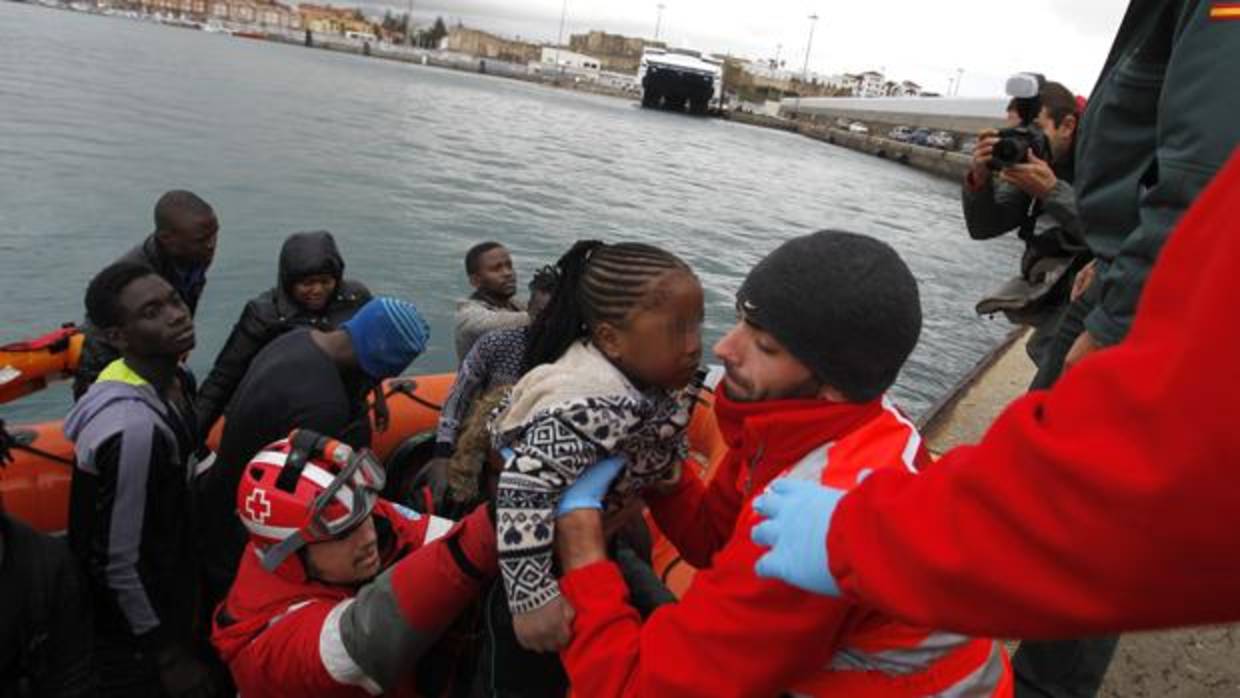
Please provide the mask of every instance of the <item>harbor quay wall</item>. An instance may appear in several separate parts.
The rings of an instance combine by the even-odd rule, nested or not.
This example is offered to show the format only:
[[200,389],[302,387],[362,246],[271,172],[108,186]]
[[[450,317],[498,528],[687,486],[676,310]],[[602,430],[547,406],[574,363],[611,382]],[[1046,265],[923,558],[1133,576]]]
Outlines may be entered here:
[[958,181],[963,178],[970,166],[970,158],[966,154],[946,151],[894,141],[878,135],[854,133],[820,121],[806,120],[792,120],[740,112],[729,112],[726,117],[736,122],[799,133],[804,136],[856,151],[891,160],[934,175]]

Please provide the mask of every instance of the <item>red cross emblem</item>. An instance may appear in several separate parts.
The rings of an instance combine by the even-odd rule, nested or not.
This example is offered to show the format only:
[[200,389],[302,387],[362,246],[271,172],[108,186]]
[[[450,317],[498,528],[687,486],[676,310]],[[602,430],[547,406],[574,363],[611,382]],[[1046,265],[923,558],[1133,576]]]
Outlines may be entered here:
[[265,524],[271,515],[271,503],[267,498],[264,491],[256,488],[246,500],[245,504],[245,508],[247,512],[253,520],[260,524]]

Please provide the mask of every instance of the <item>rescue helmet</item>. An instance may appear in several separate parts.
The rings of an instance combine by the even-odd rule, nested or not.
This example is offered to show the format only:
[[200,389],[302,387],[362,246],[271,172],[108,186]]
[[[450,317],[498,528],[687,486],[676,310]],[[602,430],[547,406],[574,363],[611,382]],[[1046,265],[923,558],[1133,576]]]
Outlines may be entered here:
[[289,437],[270,444],[253,457],[243,472],[237,494],[237,511],[266,570],[274,571],[292,554],[308,544],[342,538],[370,515],[386,480],[383,467],[369,449],[354,450],[346,444],[307,430],[294,430]]

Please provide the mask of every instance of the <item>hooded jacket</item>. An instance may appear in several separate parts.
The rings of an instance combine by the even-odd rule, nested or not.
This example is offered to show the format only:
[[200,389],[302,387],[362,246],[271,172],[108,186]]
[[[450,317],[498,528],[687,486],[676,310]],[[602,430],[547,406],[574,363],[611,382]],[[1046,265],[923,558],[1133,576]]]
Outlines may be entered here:
[[[319,330],[335,330],[371,298],[371,293],[363,284],[343,278],[344,263],[331,233],[323,231],[293,233],[285,242],[280,253],[277,285],[248,302],[218,356],[212,370],[201,387],[196,407],[201,431],[205,433],[223,412],[255,355],[272,339],[295,327],[306,327]],[[322,311],[312,312],[297,303],[292,294],[293,283],[308,276],[327,273],[337,280],[336,292]]]
[[194,605],[194,594],[188,477],[199,442],[194,431],[192,415],[180,416],[150,385],[121,359],[110,364],[65,418],[65,435],[73,442],[76,461],[71,484],[69,520],[69,543],[84,565],[94,603],[97,632],[104,637],[135,638],[140,646],[155,650],[186,636]]
[[[206,268],[187,270],[180,269],[158,243],[156,236],[153,232],[142,242],[114,261],[140,264],[153,270],[177,290],[193,316],[206,283]],[[75,399],[80,399],[104,368],[121,356],[117,351],[101,339],[90,324],[85,323],[85,340],[76,370],[73,391]]]

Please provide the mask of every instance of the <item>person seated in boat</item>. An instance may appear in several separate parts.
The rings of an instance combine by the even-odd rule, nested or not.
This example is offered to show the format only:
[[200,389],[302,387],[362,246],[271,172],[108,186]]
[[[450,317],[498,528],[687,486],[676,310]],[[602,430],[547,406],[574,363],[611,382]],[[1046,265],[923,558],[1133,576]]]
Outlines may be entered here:
[[85,301],[88,320],[122,356],[107,366],[65,418],[64,433],[73,442],[75,461],[70,490],[68,529],[70,545],[85,570],[95,613],[94,641],[101,696],[214,696],[226,677],[213,673],[211,654],[194,630],[198,605],[198,545],[192,529],[189,482],[202,441],[194,426],[192,377],[181,364],[181,357],[194,348],[194,323],[181,293],[147,265],[124,261],[105,268],[89,284]]
[[[91,613],[79,565],[64,540],[37,531],[7,515],[0,500],[0,595],[5,601],[0,607],[0,688],[0,694],[8,697],[91,698],[97,695],[96,677],[92,659]],[[0,468],[5,467],[4,454],[0,452]]]
[[[628,602],[618,567],[607,558],[600,506],[615,466],[604,462],[587,469],[561,503],[554,541],[563,573],[558,586],[574,613],[572,642],[560,654],[576,694],[594,696],[773,696],[787,693],[808,696],[1011,696],[1011,678],[1002,646],[994,641],[907,626],[861,605],[820,596],[756,574],[754,566],[762,551],[751,537],[761,520],[752,502],[780,475],[848,489],[876,470],[917,471],[930,462],[918,431],[885,396],[921,334],[921,310],[916,280],[894,249],[874,238],[845,232],[822,231],[787,241],[752,268],[737,294],[737,323],[713,348],[726,369],[713,401],[718,427],[727,449],[708,485],[690,468],[680,468],[678,479],[647,493],[646,501],[661,531],[697,573],[678,602],[659,608],[643,623]],[[823,538],[806,532],[820,550]]]
[[[438,491],[445,481],[447,465],[452,456],[458,433],[477,398],[499,387],[514,384],[521,377],[529,327],[523,327],[495,330],[483,335],[472,347],[461,363],[450,391],[444,402],[437,428],[433,459],[427,466],[433,472]],[[536,272],[529,284],[529,300],[526,311],[532,321],[546,307],[556,286],[558,278],[554,267],[546,266]]]
[[212,642],[230,670],[241,695],[298,698],[344,698],[377,695],[439,695],[427,683],[425,662],[419,663],[457,616],[476,599],[482,584],[497,573],[493,523],[486,506],[479,506],[458,523],[415,512],[379,498],[384,482],[383,466],[369,453],[301,429],[288,438],[263,447],[244,468],[234,502],[248,539],[234,585],[214,613]]
[[203,515],[208,520],[206,553],[209,590],[213,600],[221,599],[234,578],[246,535],[235,515],[235,496],[244,466],[267,444],[300,427],[333,436],[354,448],[370,447],[372,434],[366,393],[384,380],[399,375],[424,351],[430,336],[429,327],[413,303],[380,296],[365,304],[353,317],[334,330],[299,328],[285,333],[268,343],[255,357],[230,402],[216,461],[207,478]]
[[[206,282],[206,274],[213,260],[218,240],[219,222],[211,206],[192,192],[174,189],[162,195],[155,205],[154,214],[155,231],[142,242],[117,260],[140,264],[152,269],[175,289],[193,317]],[[101,371],[120,356],[120,351],[106,343],[102,333],[93,327],[87,318],[84,342],[76,372],[72,391],[75,399],[80,399]]]
[[525,357],[526,372],[492,422],[495,449],[511,451],[499,480],[496,508],[502,576],[517,640],[527,650],[547,652],[561,649],[568,640],[572,612],[560,594],[552,565],[554,510],[564,491],[589,464],[612,455],[627,461],[608,502],[613,512],[634,504],[644,489],[668,477],[687,454],[686,433],[700,380],[701,332],[704,311],[702,286],[687,264],[669,252],[647,244],[579,241],[557,263],[560,281],[547,308],[531,327]]
[[470,285],[476,290],[467,298],[458,303],[455,315],[455,346],[458,362],[463,361],[475,342],[483,335],[493,330],[520,327],[529,324],[529,316],[521,302],[515,298],[517,287],[517,277],[510,252],[499,242],[490,241],[476,244],[467,251],[465,265]]
[[199,390],[196,407],[200,428],[205,434],[223,412],[255,355],[274,338],[296,327],[308,327],[321,330],[334,330],[371,299],[371,293],[362,283],[344,278],[345,264],[332,234],[327,231],[295,232],[284,241],[279,257],[277,285],[249,301],[216,359],[214,366]]

